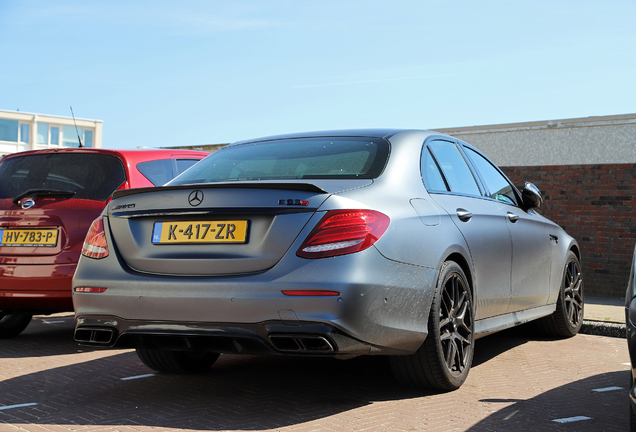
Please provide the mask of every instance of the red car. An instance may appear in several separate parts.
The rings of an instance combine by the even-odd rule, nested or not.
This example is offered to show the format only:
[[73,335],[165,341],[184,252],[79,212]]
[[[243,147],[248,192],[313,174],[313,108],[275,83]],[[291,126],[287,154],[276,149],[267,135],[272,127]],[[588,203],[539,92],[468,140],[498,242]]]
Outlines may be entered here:
[[28,151],[7,155],[0,162],[0,338],[14,337],[26,328],[33,314],[48,314],[73,310],[71,283],[86,234],[93,220],[98,217],[115,190],[162,185],[206,156],[205,152],[185,150],[117,150],[73,148]]

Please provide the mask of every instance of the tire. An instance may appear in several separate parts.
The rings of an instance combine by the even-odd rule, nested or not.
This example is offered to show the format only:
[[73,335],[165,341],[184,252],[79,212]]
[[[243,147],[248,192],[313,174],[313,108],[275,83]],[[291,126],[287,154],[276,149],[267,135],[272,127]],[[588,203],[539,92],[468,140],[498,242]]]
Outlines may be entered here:
[[573,251],[569,251],[566,258],[566,264],[564,270],[558,300],[557,298],[556,309],[553,314],[538,321],[540,328],[545,332],[553,336],[563,338],[567,338],[575,336],[579,331],[583,323],[584,309],[584,287],[580,263]]
[[32,319],[32,315],[26,314],[17,313],[13,314],[4,314],[0,313],[0,339],[9,338],[15,337],[23,331],[28,325]]
[[438,391],[450,391],[458,389],[467,378],[474,354],[474,309],[471,290],[461,266],[452,261],[447,261],[442,266],[428,321],[428,335],[423,344],[412,356],[389,356],[392,371],[399,383],[407,386],[419,388],[426,388]]
[[213,365],[219,357],[220,353],[204,352],[176,351],[160,350],[151,350],[143,348],[137,348],[136,351],[142,362],[148,367],[159,372],[173,374],[197,374],[207,372]]

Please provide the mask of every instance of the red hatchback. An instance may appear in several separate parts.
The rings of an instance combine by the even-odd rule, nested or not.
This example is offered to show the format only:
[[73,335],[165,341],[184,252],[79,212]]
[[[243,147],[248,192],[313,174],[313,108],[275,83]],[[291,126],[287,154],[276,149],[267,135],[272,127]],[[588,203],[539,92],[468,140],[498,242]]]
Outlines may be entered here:
[[28,325],[33,314],[47,314],[73,310],[71,283],[86,234],[93,220],[98,217],[115,190],[157,186],[164,184],[208,154],[204,152],[184,150],[118,150],[70,148],[20,152],[6,156],[0,162],[0,338],[15,337]]

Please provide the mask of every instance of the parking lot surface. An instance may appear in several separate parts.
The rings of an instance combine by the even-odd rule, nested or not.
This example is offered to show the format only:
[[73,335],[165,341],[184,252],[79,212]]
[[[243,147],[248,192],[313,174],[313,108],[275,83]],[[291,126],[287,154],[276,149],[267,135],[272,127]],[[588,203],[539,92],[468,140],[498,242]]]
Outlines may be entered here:
[[395,383],[383,357],[366,357],[343,361],[325,358],[289,358],[274,356],[222,356],[209,374],[194,376],[174,376],[155,373],[143,365],[132,350],[92,350],[78,347],[72,339],[73,319],[71,314],[36,318],[18,338],[0,341],[0,431],[216,431],[220,430],[251,431],[402,431],[415,430],[438,431],[629,431],[628,414],[629,359],[625,339],[581,334],[565,341],[546,338],[525,327],[496,334],[476,341],[476,354],[468,381],[456,392],[438,394],[402,388]]

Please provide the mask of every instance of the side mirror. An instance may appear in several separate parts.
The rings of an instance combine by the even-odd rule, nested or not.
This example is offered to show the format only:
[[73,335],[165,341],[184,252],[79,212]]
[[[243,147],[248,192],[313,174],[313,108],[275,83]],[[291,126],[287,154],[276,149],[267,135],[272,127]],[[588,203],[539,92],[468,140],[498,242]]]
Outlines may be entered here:
[[524,206],[529,209],[534,208],[540,208],[544,201],[540,191],[534,184],[526,181],[522,191],[522,198]]

